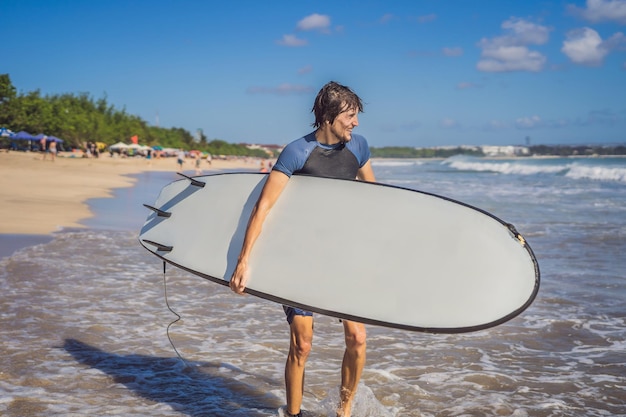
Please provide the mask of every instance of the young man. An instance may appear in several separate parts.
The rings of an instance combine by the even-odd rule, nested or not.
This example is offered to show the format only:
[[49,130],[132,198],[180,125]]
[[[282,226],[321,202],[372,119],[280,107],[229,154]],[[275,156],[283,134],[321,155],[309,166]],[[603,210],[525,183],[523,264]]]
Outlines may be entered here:
[[[258,200],[251,214],[237,266],[230,281],[230,288],[241,295],[244,291],[248,276],[248,260],[255,242],[261,232],[264,221],[292,174],[301,174],[335,178],[356,179],[373,182],[375,178],[370,161],[370,150],[364,137],[351,133],[358,124],[358,113],[364,109],[361,100],[350,88],[331,81],[321,89],[316,98],[312,110],[315,116],[315,131],[287,145],[270,173]],[[284,306],[290,328],[290,347],[285,369],[287,412],[293,416],[299,416],[304,389],[304,378],[305,364],[311,349],[313,334],[313,318],[311,312]],[[352,403],[360,379],[366,356],[366,330],[362,323],[343,320],[346,348],[344,354],[341,373],[342,378],[338,416],[350,417]]]

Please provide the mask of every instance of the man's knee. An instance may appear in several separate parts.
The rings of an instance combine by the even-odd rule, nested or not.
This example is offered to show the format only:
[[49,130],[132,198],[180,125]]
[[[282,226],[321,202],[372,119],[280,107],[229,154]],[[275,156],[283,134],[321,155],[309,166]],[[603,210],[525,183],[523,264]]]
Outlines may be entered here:
[[300,366],[304,366],[311,351],[312,347],[312,341],[309,339],[305,339],[301,338],[291,344],[290,351],[290,359]]
[[291,338],[290,355],[299,362],[305,362],[311,351],[313,335],[312,324],[312,317],[296,316],[291,326]]
[[358,325],[356,326],[351,326],[346,330],[345,337],[346,348],[351,351],[358,353],[364,352],[366,348],[366,333],[364,325]]

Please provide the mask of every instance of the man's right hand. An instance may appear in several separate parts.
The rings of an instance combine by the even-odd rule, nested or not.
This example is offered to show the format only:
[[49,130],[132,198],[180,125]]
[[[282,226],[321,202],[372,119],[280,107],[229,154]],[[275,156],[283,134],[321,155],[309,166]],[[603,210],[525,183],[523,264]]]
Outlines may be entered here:
[[229,286],[233,292],[242,295],[244,293],[248,279],[248,271],[247,262],[239,261],[229,283]]

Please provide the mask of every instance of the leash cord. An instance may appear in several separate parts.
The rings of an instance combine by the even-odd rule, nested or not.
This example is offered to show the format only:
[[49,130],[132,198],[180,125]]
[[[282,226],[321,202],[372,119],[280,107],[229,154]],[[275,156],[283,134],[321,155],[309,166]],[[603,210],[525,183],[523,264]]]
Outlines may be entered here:
[[173,349],[178,357],[184,364],[187,368],[189,366],[188,364],[178,351],[170,335],[170,330],[171,326],[181,320],[181,316],[175,311],[171,307],[168,300],[167,288],[166,269],[166,263],[167,262],[163,261],[163,272],[164,294],[165,302],[167,307],[170,312],[174,314],[177,318],[170,323],[167,327],[166,332],[168,339]]

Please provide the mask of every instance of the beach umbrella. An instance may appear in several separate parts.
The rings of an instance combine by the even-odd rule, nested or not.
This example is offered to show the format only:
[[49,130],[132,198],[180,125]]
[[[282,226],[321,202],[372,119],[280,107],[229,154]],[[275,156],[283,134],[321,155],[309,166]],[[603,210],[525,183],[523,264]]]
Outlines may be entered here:
[[37,139],[26,131],[20,131],[12,137],[12,139],[23,140],[32,140]]
[[119,142],[115,144],[110,146],[110,148],[111,150],[126,149],[130,146],[122,142]]
[[64,141],[54,136],[49,136],[42,133],[41,133],[37,135],[32,138],[38,140],[46,139],[46,142],[51,142],[53,141],[58,143],[62,143]]
[[11,137],[15,136],[15,133],[8,129],[4,127],[0,127],[0,137]]

